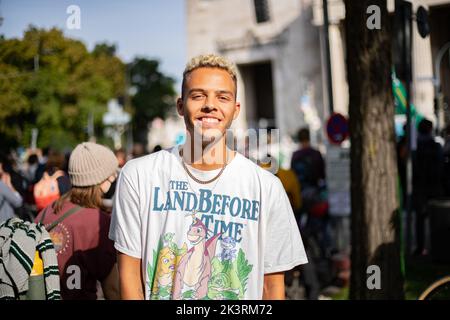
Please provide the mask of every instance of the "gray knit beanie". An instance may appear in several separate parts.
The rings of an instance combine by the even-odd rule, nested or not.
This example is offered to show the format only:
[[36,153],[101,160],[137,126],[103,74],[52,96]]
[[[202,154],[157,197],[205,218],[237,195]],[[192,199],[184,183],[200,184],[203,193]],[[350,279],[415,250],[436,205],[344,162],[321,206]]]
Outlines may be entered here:
[[71,182],[73,186],[82,187],[93,186],[103,182],[116,172],[118,165],[117,159],[112,151],[105,146],[90,142],[85,142],[78,145],[71,154],[69,161],[69,174]]

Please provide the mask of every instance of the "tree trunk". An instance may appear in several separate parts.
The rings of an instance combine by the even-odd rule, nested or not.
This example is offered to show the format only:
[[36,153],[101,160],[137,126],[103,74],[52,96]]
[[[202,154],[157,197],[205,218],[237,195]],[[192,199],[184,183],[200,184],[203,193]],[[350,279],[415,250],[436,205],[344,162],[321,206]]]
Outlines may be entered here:
[[[397,175],[394,122],[394,105],[391,84],[391,48],[387,7],[386,0],[345,0],[346,20],[347,73],[349,88],[349,109],[351,148],[352,248],[351,257],[352,263],[350,287],[350,299],[404,299],[403,278],[401,271],[399,228],[400,224],[400,214],[397,193]],[[381,29],[370,30],[366,25],[366,21],[372,15],[365,13],[369,5],[377,5],[381,10]],[[372,265],[379,266],[381,289],[369,289],[367,283],[369,278],[377,273],[368,272],[367,268]]]

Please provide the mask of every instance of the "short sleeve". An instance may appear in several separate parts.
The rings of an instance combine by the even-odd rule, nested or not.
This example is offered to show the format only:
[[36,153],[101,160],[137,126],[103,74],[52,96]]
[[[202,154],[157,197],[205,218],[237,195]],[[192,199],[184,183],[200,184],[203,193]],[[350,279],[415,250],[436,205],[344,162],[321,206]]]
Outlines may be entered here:
[[128,172],[134,168],[131,168],[127,163],[120,173],[113,201],[113,206],[111,224],[109,235],[109,238],[114,241],[115,248],[120,252],[135,258],[141,258],[141,222],[139,198],[137,188],[137,179],[136,174],[132,175]]
[[308,262],[299,229],[296,222],[288,197],[279,179],[276,178],[270,191],[269,209],[266,233],[264,264],[264,274],[286,271],[290,270],[296,266]]

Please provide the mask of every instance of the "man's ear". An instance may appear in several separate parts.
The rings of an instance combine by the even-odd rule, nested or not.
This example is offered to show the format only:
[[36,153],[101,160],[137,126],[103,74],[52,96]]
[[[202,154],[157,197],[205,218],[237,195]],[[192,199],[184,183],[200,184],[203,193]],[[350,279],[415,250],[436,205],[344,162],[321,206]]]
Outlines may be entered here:
[[184,116],[184,109],[183,104],[183,100],[180,96],[180,98],[178,98],[176,103],[177,111],[180,116]]
[[240,102],[236,102],[235,107],[235,111],[233,116],[233,120],[235,120],[238,116],[240,112]]

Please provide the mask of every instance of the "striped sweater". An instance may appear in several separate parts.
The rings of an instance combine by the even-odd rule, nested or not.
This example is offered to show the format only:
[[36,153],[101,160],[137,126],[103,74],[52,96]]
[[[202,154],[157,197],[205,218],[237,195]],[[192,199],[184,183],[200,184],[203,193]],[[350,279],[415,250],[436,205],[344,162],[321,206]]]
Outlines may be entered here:
[[56,254],[53,244],[48,233],[42,224],[38,224],[27,222],[17,218],[11,218],[0,225],[0,299],[18,299],[17,294],[22,297],[28,290],[28,281],[33,266],[36,249],[38,250],[43,261],[46,292],[46,300],[57,300],[61,299],[58,265]]

